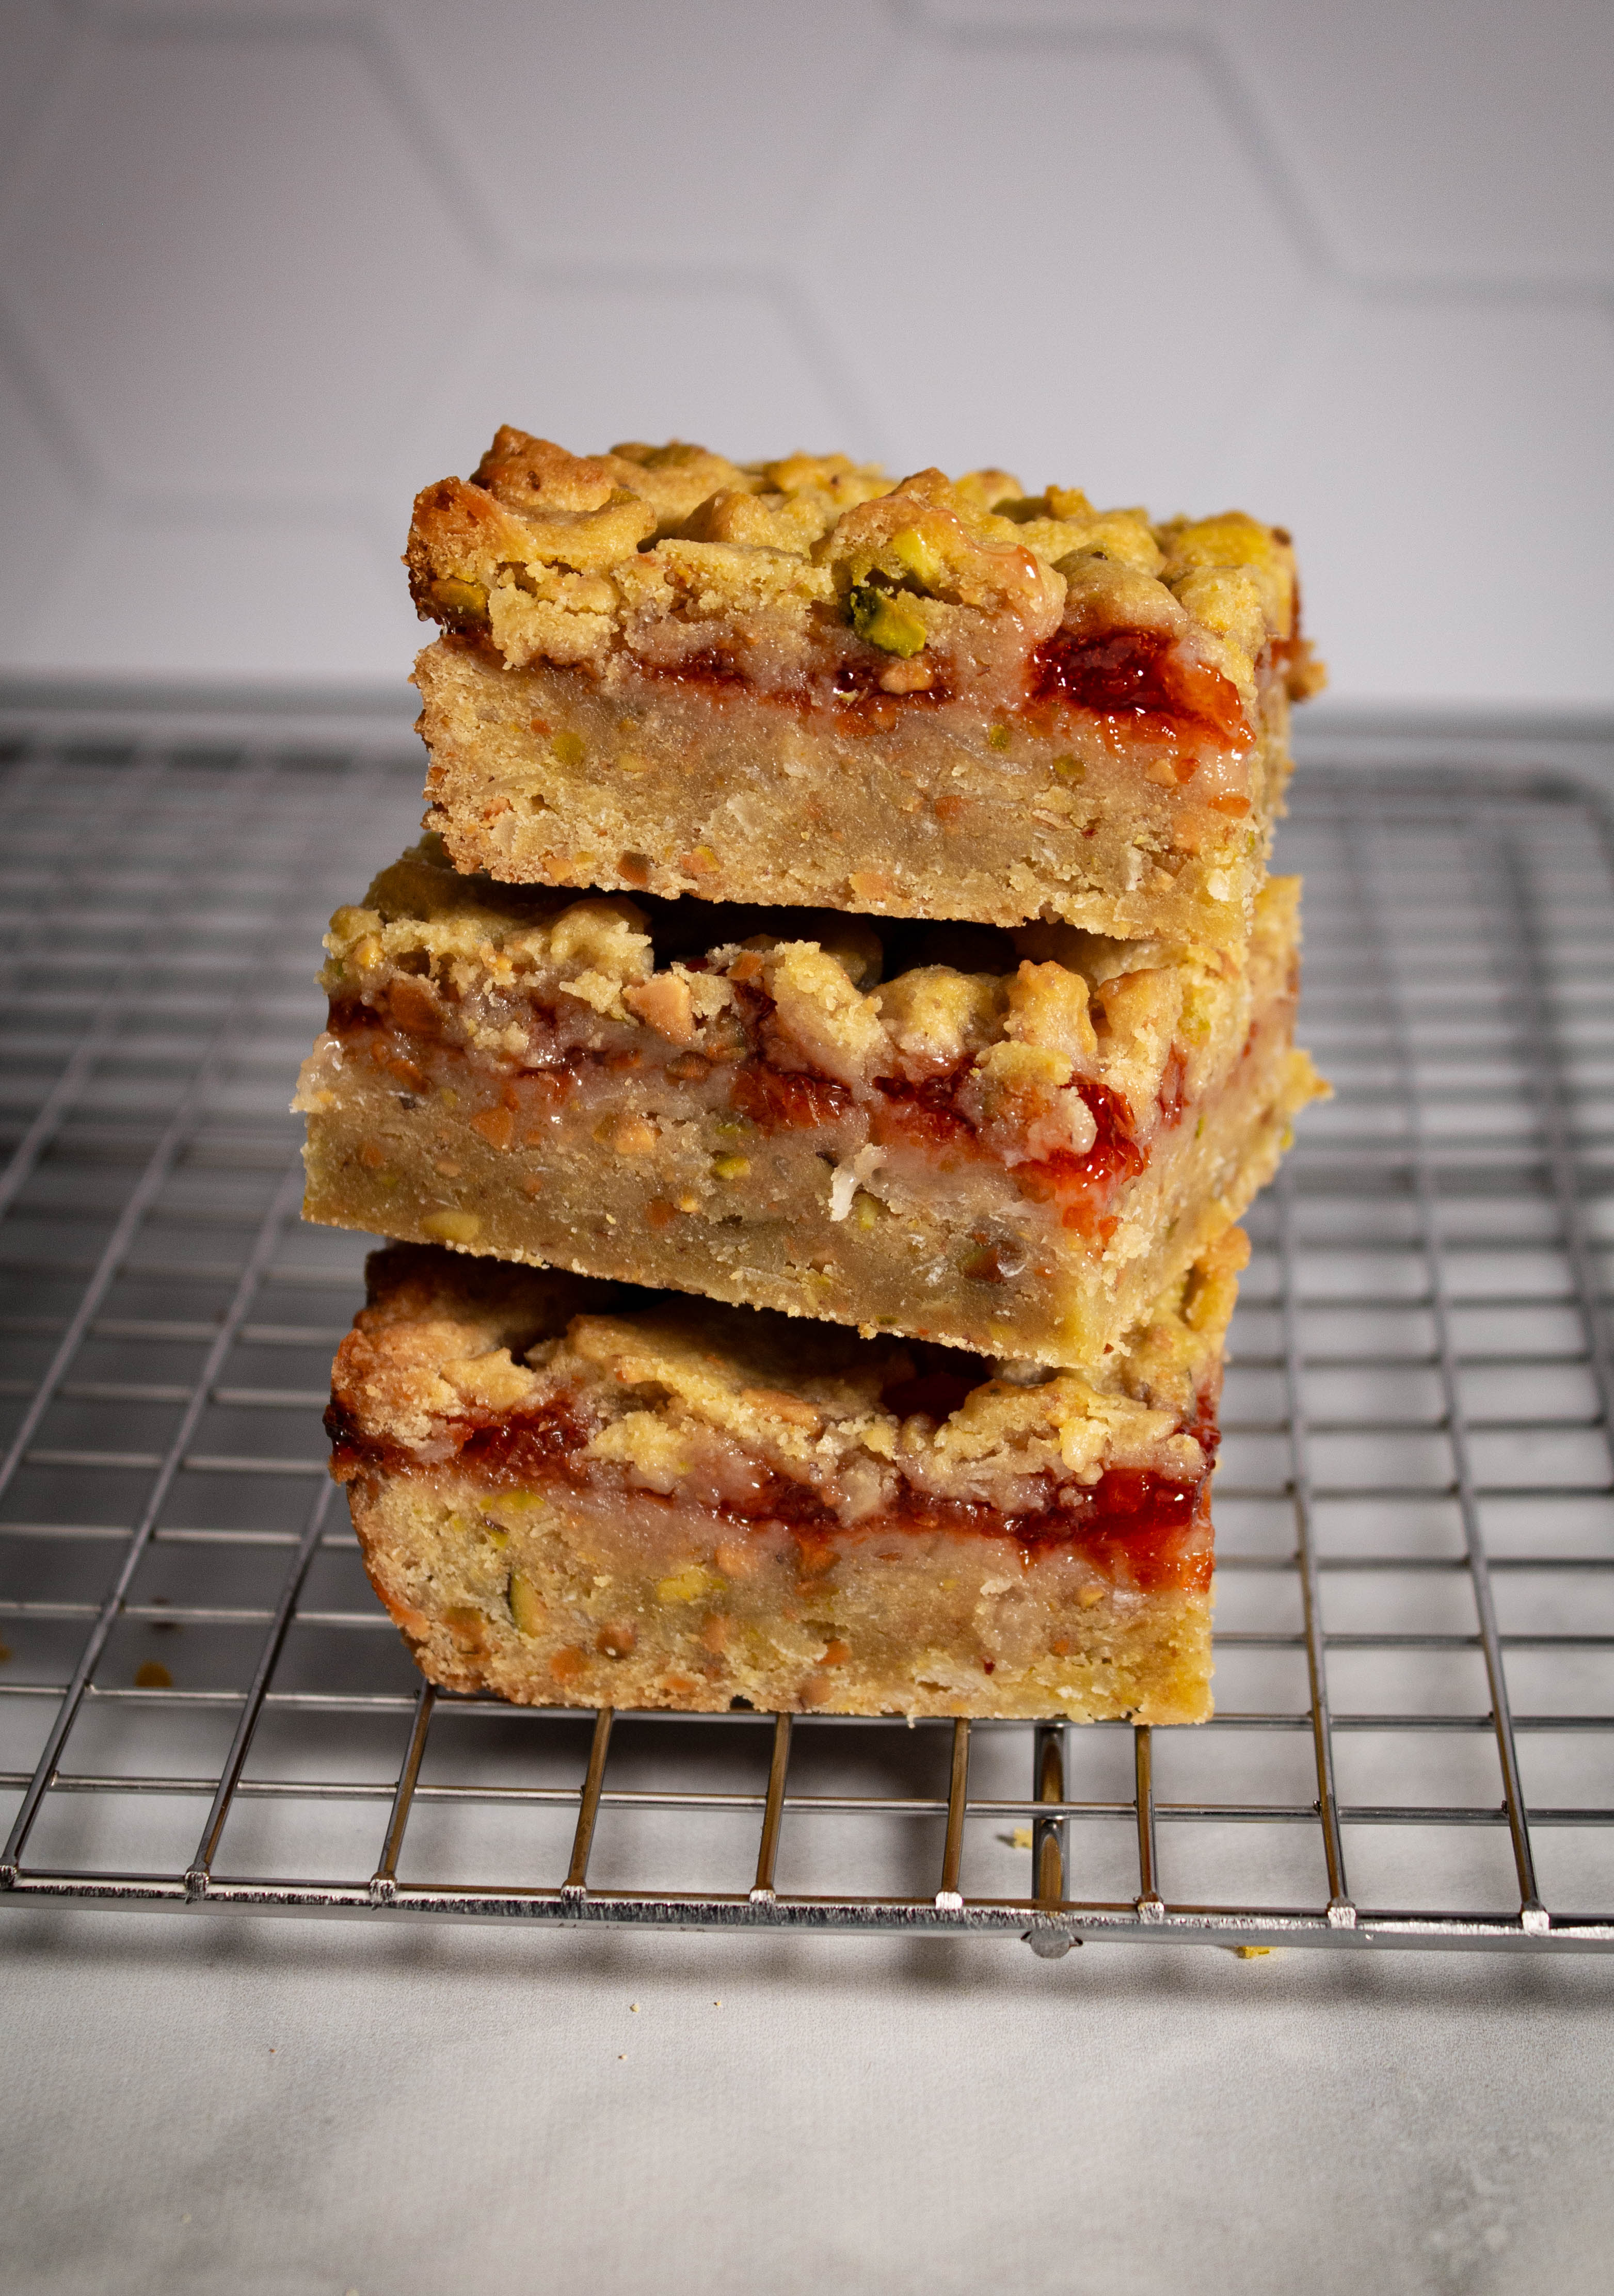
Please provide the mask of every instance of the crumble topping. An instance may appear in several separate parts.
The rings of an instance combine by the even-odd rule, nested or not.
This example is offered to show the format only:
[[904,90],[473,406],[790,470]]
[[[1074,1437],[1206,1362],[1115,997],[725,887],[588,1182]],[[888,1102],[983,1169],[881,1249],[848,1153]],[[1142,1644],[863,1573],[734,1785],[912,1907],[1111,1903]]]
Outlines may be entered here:
[[342,1343],[334,1369],[332,1423],[343,1479],[363,1472],[366,1450],[406,1453],[405,1465],[426,1469],[455,1460],[489,1425],[541,1424],[551,1451],[565,1450],[581,1470],[613,1470],[645,1491],[707,1493],[710,1505],[744,1507],[767,1477],[805,1488],[848,1524],[891,1508],[905,1492],[1021,1517],[1045,1510],[1060,1486],[1094,1487],[1104,1475],[1135,1471],[1192,1486],[1207,1473],[1218,1354],[1248,1248],[1241,1231],[1232,1229],[1160,1299],[1110,1373],[1046,1372],[897,1341],[865,1341],[833,1326],[806,1328],[774,1316],[396,1245],[372,1259],[369,1305]]
[[1093,1109],[1118,1104],[1128,1135],[1146,1138],[1233,1066],[1247,1041],[1258,978],[1291,965],[1299,880],[1272,878],[1261,893],[1249,957],[1189,944],[1117,940],[1057,923],[1012,929],[902,923],[810,911],[785,912],[509,887],[453,872],[430,836],[375,879],[363,905],[335,912],[322,978],[339,1028],[346,1013],[383,1020],[406,1035],[462,1047],[495,1075],[555,1068],[578,1055],[636,1067],[649,1032],[673,1078],[742,1089],[760,1121],[813,1120],[851,1101],[877,1107],[895,1096],[963,1119],[987,1150],[1011,1164],[1089,1153],[1099,1130]]
[[[420,616],[489,641],[510,668],[541,659],[608,676],[625,668],[748,683],[763,691],[847,701],[869,694],[1021,707],[1053,691],[1102,708],[1151,682],[1163,707],[1201,721],[1221,740],[1249,739],[1263,680],[1277,678],[1299,699],[1323,682],[1299,634],[1293,552],[1287,533],[1237,512],[1153,525],[1142,509],[1097,510],[1079,490],[1053,485],[1033,496],[1009,472],[982,469],[953,480],[934,468],[897,480],[841,455],[798,455],[741,466],[695,446],[627,444],[584,458],[505,425],[469,481],[446,478],[417,496],[406,561]],[[1117,640],[1148,639],[1145,661]]]

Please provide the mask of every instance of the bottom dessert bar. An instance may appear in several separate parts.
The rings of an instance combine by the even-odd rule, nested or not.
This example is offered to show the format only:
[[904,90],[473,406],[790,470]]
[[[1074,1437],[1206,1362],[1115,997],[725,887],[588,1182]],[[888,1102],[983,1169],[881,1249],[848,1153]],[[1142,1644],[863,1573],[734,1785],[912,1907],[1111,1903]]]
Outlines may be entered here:
[[1211,1480],[1224,1338],[1248,1245],[1231,1226],[1165,1296],[1102,1374],[1056,1372],[609,1283],[405,1245],[372,1257],[367,1305],[337,1354],[328,1426],[368,1573],[424,1674],[439,1686],[532,1704],[1192,1722],[1210,1713]]

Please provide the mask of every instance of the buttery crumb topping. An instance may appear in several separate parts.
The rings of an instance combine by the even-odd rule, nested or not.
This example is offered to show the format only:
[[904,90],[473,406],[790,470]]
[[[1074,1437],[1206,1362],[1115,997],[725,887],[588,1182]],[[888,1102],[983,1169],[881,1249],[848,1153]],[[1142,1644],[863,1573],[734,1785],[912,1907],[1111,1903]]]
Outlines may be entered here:
[[933,1498],[988,1505],[1011,1517],[1047,1505],[1050,1483],[1089,1486],[1114,1469],[1137,1469],[1190,1483],[1204,1474],[1208,1460],[1197,1431],[1248,1248],[1241,1230],[1233,1228],[1155,1305],[1110,1374],[1049,1373],[889,1341],[865,1341],[836,1326],[804,1327],[779,1316],[397,1246],[371,1262],[371,1301],[343,1343],[334,1368],[333,1406],[350,1450],[340,1471],[351,1479],[367,1446],[403,1450],[423,1470],[455,1457],[475,1424],[531,1418],[563,1405],[578,1464],[620,1472],[641,1488],[743,1493],[757,1469],[809,1488],[847,1523],[889,1507],[900,1483]]
[[609,673],[614,665],[747,682],[771,692],[1023,701],[1058,668],[1060,644],[1102,645],[1113,633],[1136,633],[1173,650],[1184,693],[1223,678],[1253,725],[1260,683],[1276,676],[1300,699],[1323,682],[1299,632],[1294,555],[1287,533],[1238,512],[1154,523],[1142,509],[1097,510],[1080,490],[1053,484],[1032,495],[1009,472],[981,469],[953,480],[934,468],[897,480],[837,454],[737,464],[694,445],[629,443],[586,457],[506,425],[470,480],[445,479],[417,496],[406,561],[420,616],[487,639],[511,668],[539,660]]
[[962,1116],[1010,1164],[1092,1149],[1095,1122],[1079,1086],[1093,1083],[1126,1105],[1134,1136],[1145,1136],[1229,1071],[1241,1053],[1262,984],[1292,965],[1299,880],[1271,878],[1260,893],[1249,951],[1110,938],[1053,923],[1007,931],[963,925],[914,926],[825,912],[785,912],[510,887],[450,869],[435,838],[427,838],[373,881],[364,904],[334,913],[321,980],[334,1008],[368,1007],[406,1032],[460,1046],[495,1070],[538,1066],[572,1054],[625,1056],[648,1037],[678,1074],[702,1076],[758,1054],[782,1074],[822,1078],[860,1100],[896,1086],[919,1093],[947,1084]]

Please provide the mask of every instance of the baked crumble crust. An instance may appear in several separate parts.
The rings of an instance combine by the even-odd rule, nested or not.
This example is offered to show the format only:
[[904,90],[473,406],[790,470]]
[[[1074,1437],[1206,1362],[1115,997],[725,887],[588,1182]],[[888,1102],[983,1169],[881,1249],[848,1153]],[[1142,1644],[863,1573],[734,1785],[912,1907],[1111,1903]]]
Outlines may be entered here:
[[1295,699],[1315,691],[1322,677],[1299,635],[1293,552],[1287,534],[1238,512],[1152,524],[1140,509],[1097,511],[1079,489],[1053,486],[1032,495],[1004,471],[975,471],[954,481],[933,468],[897,480],[834,454],[739,465],[697,447],[628,445],[588,458],[505,425],[470,480],[445,479],[416,497],[406,559],[418,612],[450,630],[487,636],[506,667],[521,669],[537,659],[603,672],[619,652],[651,670],[739,675],[758,691],[969,694],[987,706],[1015,707],[1037,682],[1036,651],[1058,638],[1100,648],[1117,633],[1145,633],[1169,647],[1185,704],[1219,718],[1229,739],[1253,732],[1259,674],[1274,667]]
[[496,1071],[550,1066],[574,1051],[608,1057],[638,1049],[721,1070],[761,1054],[782,1074],[822,1077],[864,1102],[880,1096],[881,1080],[921,1091],[954,1079],[976,1131],[998,1135],[1009,1165],[1094,1146],[1093,1117],[1066,1089],[1080,1078],[1127,1103],[1132,1136],[1147,1139],[1163,1120],[1167,1070],[1173,1103],[1196,1099],[1235,1059],[1250,1026],[1253,963],[1285,965],[1298,936],[1299,878],[1268,879],[1254,942],[1242,953],[1163,939],[1124,940],[1053,923],[995,931],[963,923],[908,924],[852,914],[616,896],[579,898],[455,871],[430,834],[375,877],[363,902],[332,914],[320,982],[336,1011],[360,1005],[406,1033],[459,1045]]
[[[1196,1482],[1209,1468],[1204,1431],[1248,1240],[1233,1226],[1151,1308],[1131,1344],[1100,1372],[1057,1372],[790,1321],[770,1314],[404,1244],[371,1256],[367,1304],[337,1352],[332,1388],[339,1480],[353,1480],[380,1456],[430,1468],[463,1453],[488,1423],[537,1415],[564,1397],[577,1457],[666,1496],[689,1489],[694,1456],[704,1447],[719,1485],[735,1447],[774,1476],[807,1488],[845,1526],[887,1508],[899,1480],[928,1496],[1022,1517],[1045,1504],[1046,1478],[1092,1487],[1109,1469],[1134,1469]],[[741,1475],[728,1503],[742,1509],[747,1487]]]

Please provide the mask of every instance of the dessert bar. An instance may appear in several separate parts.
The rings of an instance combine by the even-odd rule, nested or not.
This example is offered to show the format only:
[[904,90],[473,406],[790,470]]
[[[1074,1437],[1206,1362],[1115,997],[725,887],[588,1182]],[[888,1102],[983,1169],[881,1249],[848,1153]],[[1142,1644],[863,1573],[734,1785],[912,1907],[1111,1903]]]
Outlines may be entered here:
[[327,940],[330,1022],[305,1068],[296,1105],[308,1116],[307,1216],[321,1222],[610,1277],[1061,1365],[1100,1363],[1156,1296],[1237,1216],[1274,1170],[1293,1112],[1321,1087],[1290,1037],[1297,983],[1298,880],[1271,879],[1259,892],[1247,949],[1102,939],[1064,925],[998,929],[566,893],[457,875],[430,838],[377,878],[363,906],[338,911]]
[[1246,1247],[1233,1229],[1169,1292],[1101,1375],[1045,1371],[727,1308],[413,1246],[391,1246],[369,1262],[369,1301],[337,1354],[328,1425],[368,1573],[424,1673],[440,1686],[544,1704],[1192,1721],[1209,1712],[1211,1532],[1208,1501],[1223,1340]]
[[1014,924],[1040,918],[1124,937],[1167,935],[1233,946],[1247,931],[1288,772],[1288,704],[1323,682],[1300,633],[1289,537],[1240,513],[1151,524],[1141,510],[1098,511],[1074,488],[1029,495],[1004,472],[920,472],[897,482],[835,455],[740,466],[695,447],[626,445],[593,458],[504,428],[471,480],[441,480],[417,497],[407,557],[418,611],[446,631],[415,665],[430,759],[428,817],[457,867],[516,882]]

